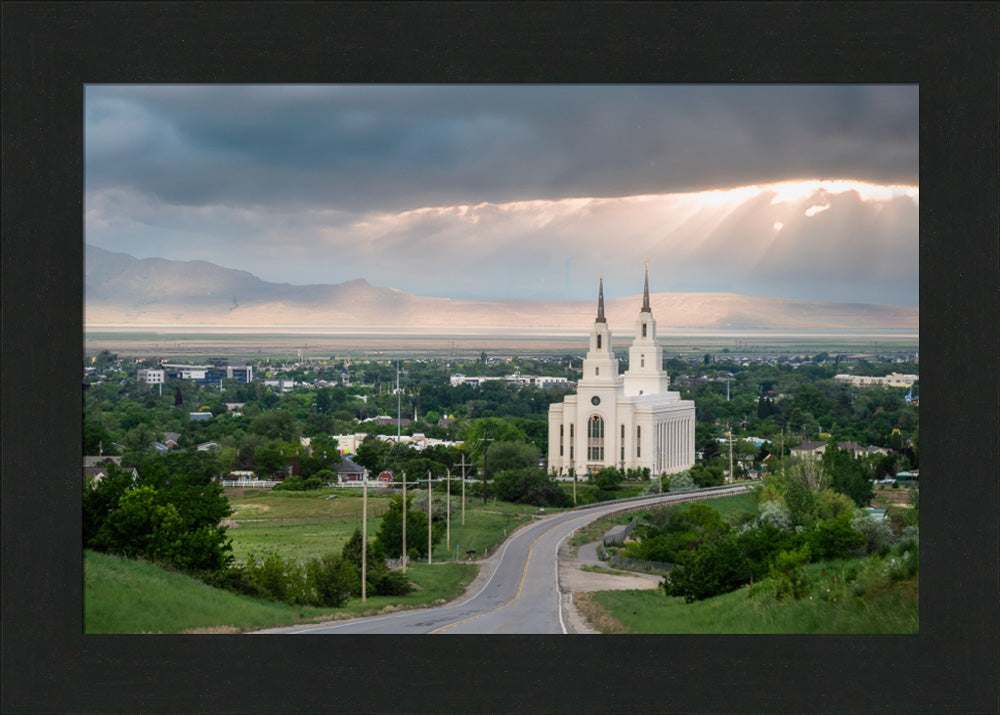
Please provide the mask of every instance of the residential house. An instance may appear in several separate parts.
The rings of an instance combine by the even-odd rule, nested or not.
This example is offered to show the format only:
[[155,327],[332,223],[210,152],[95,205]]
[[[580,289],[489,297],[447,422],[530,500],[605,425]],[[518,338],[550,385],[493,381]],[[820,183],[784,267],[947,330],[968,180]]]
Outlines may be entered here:
[[[790,449],[790,455],[810,459],[821,458],[827,446],[827,442],[815,441],[804,441],[798,446]],[[838,448],[849,452],[855,457],[867,454],[868,450],[857,443],[853,441],[843,441],[837,443]]]
[[167,446],[172,449],[179,449],[179,443],[180,433],[164,432],[163,435],[163,443]]
[[[83,459],[83,468],[82,468],[85,484],[89,479],[94,484],[98,483],[108,474],[109,466],[114,465],[119,466],[121,461],[121,457],[99,457],[85,456]],[[131,473],[132,482],[135,483],[138,479],[138,470],[134,467],[130,469],[126,468],[126,473]]]
[[338,483],[343,484],[348,484],[353,483],[360,484],[366,478],[367,470],[354,462],[345,455],[342,459],[341,464],[337,471]]

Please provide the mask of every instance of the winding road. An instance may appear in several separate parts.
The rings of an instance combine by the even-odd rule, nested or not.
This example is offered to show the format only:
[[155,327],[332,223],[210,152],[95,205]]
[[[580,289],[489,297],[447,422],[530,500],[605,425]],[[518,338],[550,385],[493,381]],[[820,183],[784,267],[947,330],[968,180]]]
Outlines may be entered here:
[[561,543],[578,529],[605,515],[663,504],[698,500],[738,493],[746,489],[745,485],[730,485],[709,490],[653,496],[548,515],[520,528],[509,537],[499,552],[481,564],[488,578],[472,595],[442,606],[301,627],[271,629],[257,633],[314,634],[410,634],[563,634],[572,632],[565,608],[571,608],[560,587],[558,553]]

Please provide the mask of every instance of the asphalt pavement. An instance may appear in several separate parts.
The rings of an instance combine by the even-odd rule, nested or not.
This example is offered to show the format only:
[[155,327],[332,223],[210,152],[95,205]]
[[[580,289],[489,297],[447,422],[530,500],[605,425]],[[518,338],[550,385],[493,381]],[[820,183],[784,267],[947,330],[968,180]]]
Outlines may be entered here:
[[[560,544],[578,529],[607,514],[623,510],[623,504],[619,503],[552,514],[535,520],[513,532],[499,552],[480,564],[484,571],[474,584],[470,596],[442,606],[314,625],[258,631],[264,633],[315,634],[406,634],[410,633],[433,634],[564,634],[572,632],[560,591],[558,553]],[[690,500],[690,495],[659,495],[640,502],[629,502],[630,507],[655,505],[660,502]]]

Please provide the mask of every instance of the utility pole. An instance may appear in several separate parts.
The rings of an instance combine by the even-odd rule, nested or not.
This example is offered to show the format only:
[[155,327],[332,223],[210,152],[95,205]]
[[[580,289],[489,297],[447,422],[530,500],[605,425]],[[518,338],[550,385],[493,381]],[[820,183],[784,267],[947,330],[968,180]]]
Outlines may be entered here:
[[450,469],[448,469],[446,479],[446,549],[450,552]]
[[397,378],[396,382],[397,402],[397,445],[400,441],[401,435],[401,403],[399,362],[397,359]]
[[461,456],[462,456],[461,466],[462,472],[462,500],[461,519],[461,523],[464,527],[465,523],[465,508],[466,504],[465,483],[465,472],[464,451]]
[[367,470],[362,474],[363,486],[363,505],[361,557],[361,589],[362,603],[366,603],[366,574],[367,530]]
[[733,444],[732,437],[731,424],[727,424],[728,432],[727,432],[729,439],[729,481],[731,482],[735,481],[734,479],[733,464]]
[[484,430],[483,440],[484,446],[484,453],[483,484],[483,504],[487,505],[487,464],[488,444],[487,431]]
[[407,499],[406,488],[406,474],[403,470],[402,475],[403,492],[402,497],[402,571],[405,576],[406,570],[407,551],[406,544]]
[[431,473],[428,469],[428,500],[427,504],[428,524],[428,565],[432,564],[432,488]]

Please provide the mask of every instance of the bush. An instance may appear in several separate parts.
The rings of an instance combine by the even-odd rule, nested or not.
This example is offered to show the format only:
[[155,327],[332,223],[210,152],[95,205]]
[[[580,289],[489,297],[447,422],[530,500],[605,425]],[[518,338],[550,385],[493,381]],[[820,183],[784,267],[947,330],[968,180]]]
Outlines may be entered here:
[[306,580],[304,570],[291,559],[286,560],[276,553],[268,553],[259,564],[253,557],[249,558],[244,570],[248,578],[262,596],[271,600],[286,602],[292,604],[306,604]]
[[300,491],[317,489],[323,486],[323,480],[318,476],[314,476],[304,479],[300,476],[295,476],[286,479],[273,487],[273,490],[278,491],[284,490],[293,491]]
[[719,486],[724,484],[724,472],[722,467],[717,465],[707,466],[700,464],[695,464],[686,472],[691,478],[697,487],[702,487]]
[[687,490],[696,488],[696,484],[688,472],[682,472],[671,477],[669,483],[669,491],[672,492]]
[[596,486],[588,485],[577,488],[577,498],[578,504],[583,505],[613,500],[616,494],[602,490]]
[[306,581],[312,605],[327,607],[339,607],[346,604],[350,596],[353,584],[360,578],[359,572],[351,564],[341,557],[331,553],[323,556],[318,559],[312,559],[306,563]]
[[850,522],[851,527],[864,537],[867,553],[872,554],[884,545],[891,546],[895,541],[895,537],[889,524],[886,520],[876,518],[866,512],[860,512]]
[[852,527],[850,514],[845,513],[834,519],[819,523],[805,532],[805,538],[815,559],[822,560],[849,558],[856,556],[865,547],[866,541],[864,537]]
[[732,527],[737,528],[754,521],[757,515],[745,509],[736,509],[723,516],[724,520]]
[[801,542],[801,537],[797,534],[784,532],[770,524],[758,524],[739,532],[735,538],[736,543],[747,560],[752,575],[756,577],[762,577],[768,572],[769,564],[779,551],[792,549]]
[[406,576],[401,571],[391,571],[384,569],[380,569],[368,574],[368,580],[369,590],[373,595],[396,596],[406,595],[410,593],[413,587]]
[[777,554],[769,569],[776,599],[781,600],[789,597],[797,600],[805,595],[808,585],[808,580],[803,567],[810,559],[809,547],[803,544],[799,549],[788,551],[783,550]]
[[331,485],[337,483],[337,477],[336,473],[329,469],[321,469],[314,474],[313,476],[319,479],[322,485],[323,484]]
[[759,514],[757,517],[757,523],[764,525],[770,525],[782,531],[790,531],[792,527],[792,518],[789,509],[781,503],[774,501],[764,501],[759,508]]
[[750,565],[734,538],[724,538],[703,544],[691,559],[676,568],[664,579],[662,586],[668,596],[681,596],[689,603],[734,590],[750,580],[751,570]]
[[624,478],[624,474],[616,468],[612,467],[604,467],[592,475],[590,479],[593,484],[603,491],[608,491],[616,489]]

